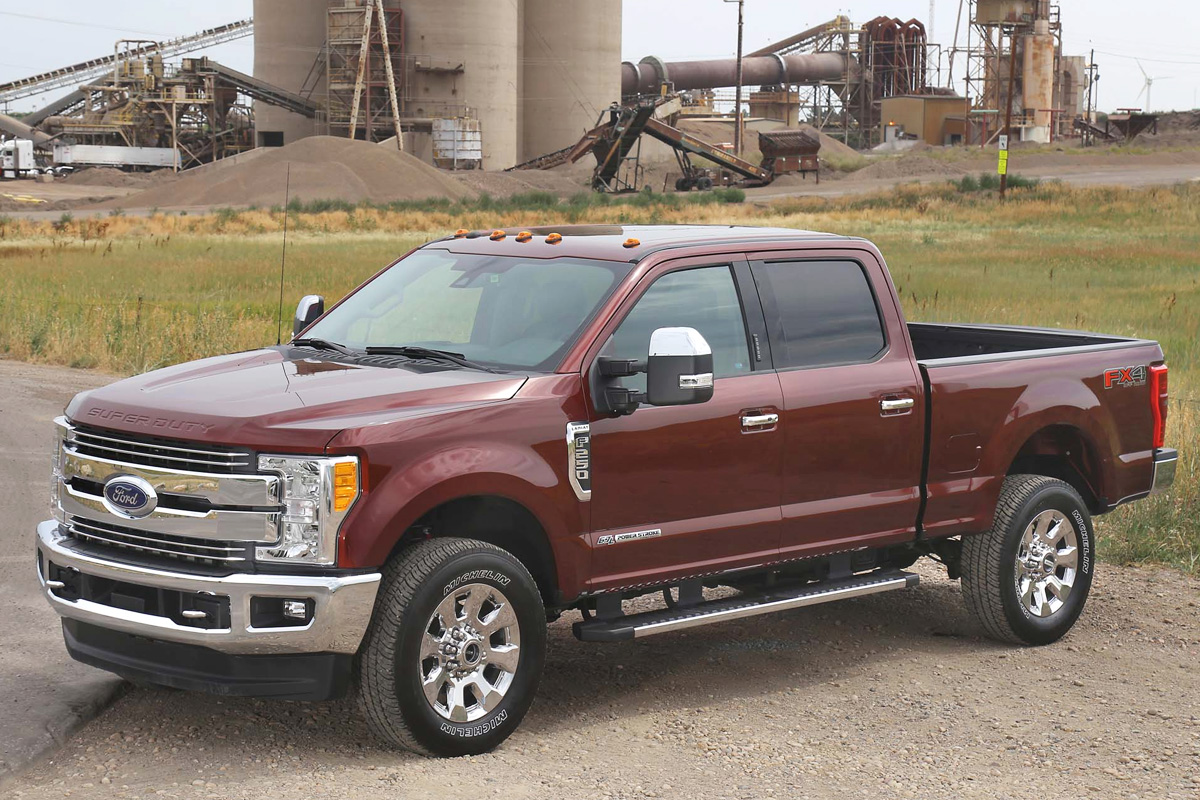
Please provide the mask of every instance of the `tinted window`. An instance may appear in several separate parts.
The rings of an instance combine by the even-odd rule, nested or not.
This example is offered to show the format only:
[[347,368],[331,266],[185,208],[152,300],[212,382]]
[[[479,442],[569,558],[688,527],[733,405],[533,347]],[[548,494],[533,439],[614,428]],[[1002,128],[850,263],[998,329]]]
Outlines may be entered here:
[[767,321],[776,368],[803,367],[870,361],[884,349],[885,341],[877,304],[863,268],[856,261],[811,262],[767,262],[753,264],[754,276],[767,306],[773,305],[775,310]]
[[[715,378],[725,377],[750,372],[750,363],[744,319],[731,271],[727,266],[686,270],[670,273],[657,280],[642,296],[615,332],[604,354],[617,358],[648,359],[650,336],[655,329],[663,327],[693,327],[703,335],[713,350]],[[623,379],[623,385],[636,391],[645,391],[645,374]]]

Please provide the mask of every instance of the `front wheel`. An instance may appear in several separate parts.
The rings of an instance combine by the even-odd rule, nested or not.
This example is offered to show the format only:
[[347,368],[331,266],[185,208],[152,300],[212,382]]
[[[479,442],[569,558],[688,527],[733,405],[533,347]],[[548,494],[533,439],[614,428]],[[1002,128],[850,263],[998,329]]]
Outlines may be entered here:
[[1076,489],[1061,480],[1035,475],[1013,475],[1005,478],[991,531],[964,539],[962,557],[962,588],[969,607],[991,639],[1040,646],[1054,642],[1067,633],[1081,614],[1091,585],[1094,556],[1094,535],[1090,514]]
[[516,729],[533,701],[543,666],[546,636],[546,614],[536,584],[520,561],[499,547],[468,539],[449,538],[426,540],[400,553],[387,567],[361,657],[361,704],[369,726],[386,742],[427,755],[454,756],[484,753],[496,747]]

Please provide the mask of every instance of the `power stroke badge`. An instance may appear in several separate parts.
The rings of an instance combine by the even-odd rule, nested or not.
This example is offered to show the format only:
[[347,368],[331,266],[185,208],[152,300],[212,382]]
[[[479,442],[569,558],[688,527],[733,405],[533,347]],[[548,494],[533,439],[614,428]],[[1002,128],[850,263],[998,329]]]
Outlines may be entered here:
[[662,529],[649,529],[640,531],[628,532],[617,534],[606,534],[597,538],[596,542],[596,546],[603,546],[660,537],[662,534]]

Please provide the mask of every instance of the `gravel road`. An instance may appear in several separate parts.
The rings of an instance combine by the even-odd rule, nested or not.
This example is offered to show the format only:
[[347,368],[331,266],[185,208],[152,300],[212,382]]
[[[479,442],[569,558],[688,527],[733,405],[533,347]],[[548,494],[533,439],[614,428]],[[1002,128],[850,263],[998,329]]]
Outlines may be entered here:
[[572,614],[552,626],[547,669],[539,697],[521,729],[495,753],[473,758],[434,761],[385,750],[371,739],[352,702],[310,704],[221,699],[138,688],[76,734],[68,746],[8,787],[12,797],[349,798],[401,797],[488,798],[1001,798],[1200,798],[1200,582],[1168,570],[1099,568],[1088,609],[1073,633],[1056,645],[1035,649],[1006,647],[982,639],[963,607],[958,587],[930,565],[919,588],[619,644],[586,646],[571,638]]
[[107,673],[73,662],[66,653],[56,615],[40,594],[34,566],[34,532],[36,524],[49,516],[49,458],[53,420],[77,391],[105,384],[114,378],[94,372],[30,365],[0,360],[0,488],[0,608],[4,609],[0,617],[0,782],[42,753],[64,741],[79,721],[88,719],[118,691],[119,681]]

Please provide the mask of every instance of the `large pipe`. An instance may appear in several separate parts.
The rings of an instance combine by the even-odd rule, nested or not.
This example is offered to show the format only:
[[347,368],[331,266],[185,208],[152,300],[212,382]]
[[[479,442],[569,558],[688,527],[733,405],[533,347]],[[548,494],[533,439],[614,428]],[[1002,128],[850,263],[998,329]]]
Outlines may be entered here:
[[0,114],[0,130],[18,138],[32,140],[36,148],[43,149],[50,149],[53,137],[33,128],[19,120],[10,116]]
[[[622,95],[657,94],[662,83],[670,82],[678,91],[736,86],[737,81],[737,58],[666,63],[654,57],[647,57],[637,64],[625,61],[622,65]],[[743,58],[742,85],[776,85],[839,82],[846,79],[848,62],[846,54],[836,53],[781,55]]]

